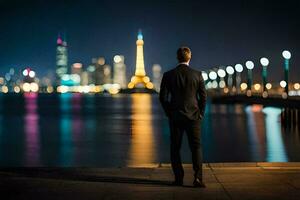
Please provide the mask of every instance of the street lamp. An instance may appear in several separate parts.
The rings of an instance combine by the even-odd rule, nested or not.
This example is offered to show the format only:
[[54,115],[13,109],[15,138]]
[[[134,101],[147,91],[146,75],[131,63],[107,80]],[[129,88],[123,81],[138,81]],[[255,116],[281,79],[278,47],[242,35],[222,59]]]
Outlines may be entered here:
[[204,71],[202,71],[202,76],[205,82],[206,81],[208,80],[208,74]]
[[202,76],[202,77],[204,81],[205,87],[208,81],[208,74],[204,71],[201,72]]
[[267,94],[265,93],[266,91],[267,75],[267,67],[269,64],[269,60],[266,58],[264,57],[260,59],[260,62],[263,67],[262,75],[263,85],[263,96]]
[[248,61],[245,63],[247,70],[248,68],[248,78],[247,87],[248,91],[250,90],[251,92],[252,84],[252,70],[254,67],[254,63],[252,61]]
[[220,78],[219,86],[220,88],[224,88],[226,85],[225,80],[224,82],[224,78],[226,75],[226,71],[224,69],[220,68],[219,68],[217,72],[217,74]]
[[243,70],[243,66],[240,64],[236,64],[235,67],[235,71],[237,72],[236,75],[236,85],[237,91],[239,94],[240,90],[241,77],[241,73]]
[[210,71],[208,75],[210,80],[212,80],[211,84],[212,86],[212,88],[217,88],[218,84],[216,80],[217,78],[217,73],[214,71]]
[[209,71],[209,78],[212,80],[216,80],[217,78],[217,73],[215,71],[211,71],[210,73]]
[[225,70],[221,69],[218,69],[217,73],[220,78],[224,78],[226,75],[226,74]]
[[285,60],[284,65],[284,78],[286,83],[287,83],[285,87],[285,91],[287,95],[288,93],[288,89],[289,89],[288,87],[289,83],[288,85],[289,81],[288,83],[289,79],[288,81],[289,77],[289,61],[291,57],[291,53],[289,51],[285,50],[282,52],[282,56],[283,56]]
[[226,71],[229,75],[233,75],[234,73],[234,68],[232,66],[228,66],[226,67]]
[[234,73],[234,68],[231,66],[227,66],[226,69],[227,75],[228,73],[227,82],[228,88],[229,88],[233,89],[232,88],[233,83],[232,76]]

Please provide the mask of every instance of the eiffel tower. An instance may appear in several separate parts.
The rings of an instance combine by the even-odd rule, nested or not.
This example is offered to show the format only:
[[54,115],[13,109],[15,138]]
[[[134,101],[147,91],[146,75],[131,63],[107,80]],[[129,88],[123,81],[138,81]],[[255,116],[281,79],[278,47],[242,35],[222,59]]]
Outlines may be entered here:
[[142,88],[153,89],[153,87],[154,87],[152,82],[150,82],[150,78],[147,76],[146,75],[144,63],[143,46],[144,45],[143,36],[141,31],[139,31],[138,34],[136,43],[137,47],[136,61],[136,65],[135,72],[134,76],[132,76],[131,80],[128,85],[129,90],[130,89],[137,88]]

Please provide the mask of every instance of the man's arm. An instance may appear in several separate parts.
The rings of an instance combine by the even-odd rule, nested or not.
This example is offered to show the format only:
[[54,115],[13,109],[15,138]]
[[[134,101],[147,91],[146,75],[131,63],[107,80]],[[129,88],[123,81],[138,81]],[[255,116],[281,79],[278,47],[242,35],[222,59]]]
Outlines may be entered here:
[[205,85],[204,81],[202,77],[202,75],[200,72],[200,81],[198,91],[198,106],[200,110],[200,114],[202,119],[204,116],[206,104],[206,99],[207,97],[206,92]]
[[169,95],[169,91],[167,87],[167,79],[165,74],[164,72],[162,79],[160,87],[159,99],[162,106],[164,110],[166,115],[169,117],[170,117],[170,108]]

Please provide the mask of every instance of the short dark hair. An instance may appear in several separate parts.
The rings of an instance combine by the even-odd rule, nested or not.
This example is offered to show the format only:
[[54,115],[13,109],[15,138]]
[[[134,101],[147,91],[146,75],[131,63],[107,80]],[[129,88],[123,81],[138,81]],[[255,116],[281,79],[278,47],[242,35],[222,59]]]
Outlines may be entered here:
[[191,52],[190,48],[186,47],[187,46],[184,46],[180,47],[177,51],[177,58],[179,62],[188,62],[191,58]]

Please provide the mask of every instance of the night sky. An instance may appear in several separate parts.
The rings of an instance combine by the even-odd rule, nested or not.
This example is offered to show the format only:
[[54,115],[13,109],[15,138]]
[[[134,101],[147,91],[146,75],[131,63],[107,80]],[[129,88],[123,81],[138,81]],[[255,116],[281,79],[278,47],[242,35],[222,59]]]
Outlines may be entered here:
[[0,75],[2,76],[12,67],[19,69],[30,66],[37,70],[39,76],[45,75],[49,71],[55,71],[56,40],[58,33],[65,35],[68,43],[69,65],[75,62],[82,62],[87,67],[93,57],[104,56],[109,64],[112,64],[112,59],[115,54],[120,54],[124,55],[129,74],[134,72],[136,48],[135,44],[138,28],[142,29],[144,37],[144,51],[146,70],[149,73],[153,64],[159,63],[165,72],[176,65],[176,50],[181,45],[187,45],[191,48],[193,56],[191,64],[196,69],[203,70],[222,65],[233,65],[239,62],[243,63],[249,59],[254,61],[256,65],[255,73],[260,73],[259,58],[264,56],[270,58],[269,76],[274,81],[280,81],[283,77],[282,57],[281,52],[285,49],[292,51],[291,68],[291,79],[299,82],[300,66],[300,1],[266,1],[262,0],[218,1],[191,1],[187,0],[177,1],[146,1],[142,0],[138,1],[97,1],[87,0],[83,1],[69,0],[52,1],[40,0],[32,1],[0,0]]

